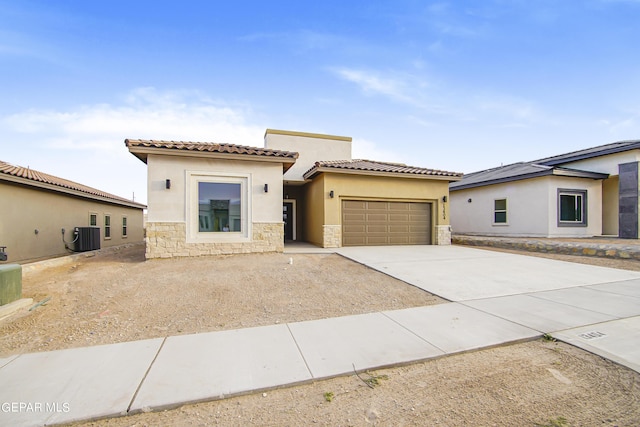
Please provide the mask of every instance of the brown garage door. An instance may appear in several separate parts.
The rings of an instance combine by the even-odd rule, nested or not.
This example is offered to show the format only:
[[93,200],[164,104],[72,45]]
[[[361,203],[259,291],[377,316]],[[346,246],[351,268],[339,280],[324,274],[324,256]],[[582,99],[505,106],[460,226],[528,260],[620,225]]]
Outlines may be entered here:
[[343,200],[342,205],[342,246],[383,245],[392,245],[431,244],[431,203]]

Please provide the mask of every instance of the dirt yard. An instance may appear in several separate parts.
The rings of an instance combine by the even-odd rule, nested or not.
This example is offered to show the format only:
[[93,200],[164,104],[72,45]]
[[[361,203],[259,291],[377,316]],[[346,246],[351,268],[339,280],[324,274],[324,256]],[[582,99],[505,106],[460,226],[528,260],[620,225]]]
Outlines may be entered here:
[[[145,261],[141,246],[27,274],[23,282],[23,294],[37,302],[52,297],[47,304],[0,322],[0,355],[68,348],[182,334],[274,324],[442,303],[442,299],[334,254],[293,255],[273,254],[169,260]],[[540,340],[458,355],[370,373],[377,384],[371,387],[354,375],[261,393],[182,407],[172,410],[77,424],[90,426],[229,425],[261,425],[284,426],[311,425],[343,426],[390,425],[555,426],[640,426],[640,374],[565,344]],[[616,268],[640,269],[635,261],[616,261]]]

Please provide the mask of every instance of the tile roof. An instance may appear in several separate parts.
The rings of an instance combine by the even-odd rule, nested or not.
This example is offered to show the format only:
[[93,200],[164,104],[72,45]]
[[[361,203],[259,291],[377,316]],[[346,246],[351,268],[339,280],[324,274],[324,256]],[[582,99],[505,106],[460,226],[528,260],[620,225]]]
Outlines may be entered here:
[[383,162],[360,159],[350,160],[319,161],[303,175],[306,180],[323,171],[334,170],[338,171],[371,172],[388,173],[401,175],[422,176],[449,178],[456,181],[462,177],[462,173],[444,171],[440,170],[409,166],[401,163],[395,163]]
[[68,180],[34,170],[27,167],[15,166],[0,160],[0,180],[16,182],[37,187],[52,186],[52,189],[64,193],[85,196],[94,199],[100,199],[108,202],[132,207],[145,208],[146,206],[118,196],[87,186]]
[[205,142],[175,141],[151,140],[126,139],[125,144],[134,155],[146,162],[146,153],[136,153],[136,148],[164,149],[171,150],[187,151],[197,153],[211,153],[228,154],[247,155],[263,157],[281,158],[286,161],[294,161],[298,158],[298,153],[271,149],[230,144]]

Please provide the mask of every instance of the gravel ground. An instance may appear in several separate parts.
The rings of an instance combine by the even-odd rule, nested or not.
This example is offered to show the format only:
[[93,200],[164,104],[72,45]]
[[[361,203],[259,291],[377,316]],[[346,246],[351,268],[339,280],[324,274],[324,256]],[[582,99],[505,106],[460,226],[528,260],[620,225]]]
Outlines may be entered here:
[[[334,254],[293,255],[273,254],[167,260],[144,261],[143,248],[135,247],[27,274],[23,282],[23,294],[37,302],[51,296],[50,302],[30,312],[26,310],[0,323],[0,357],[21,352],[42,351],[174,335],[274,324],[442,303],[442,299]],[[395,425],[550,426],[640,426],[640,374],[565,344],[540,340],[468,353],[365,374],[362,379],[374,378],[378,384],[371,388],[354,375],[260,393],[182,407],[172,410],[76,424],[91,426],[156,426],[261,425],[284,426],[313,425],[340,426]],[[558,259],[584,261],[617,268],[640,269],[637,262],[563,256]]]

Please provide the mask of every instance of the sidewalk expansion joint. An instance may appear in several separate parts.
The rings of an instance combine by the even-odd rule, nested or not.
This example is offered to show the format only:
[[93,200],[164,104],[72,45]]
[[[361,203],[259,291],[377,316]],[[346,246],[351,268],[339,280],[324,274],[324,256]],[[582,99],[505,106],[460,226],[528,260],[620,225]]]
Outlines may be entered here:
[[[432,346],[440,351],[445,355],[449,354],[449,353],[436,345],[430,342],[404,325],[400,323],[383,312],[379,313],[394,323],[398,325],[402,328],[406,330],[410,333],[426,343]],[[454,304],[456,303],[451,303]]]
[[290,328],[289,323],[286,323],[287,328],[300,354],[305,365],[312,379],[315,378],[310,368],[302,351],[293,333]]
[[129,413],[134,402],[136,398],[149,373],[153,366],[163,347],[168,337],[164,337],[164,338],[157,351],[154,357],[146,371],[138,386],[135,391],[129,404],[126,410],[127,413]]

